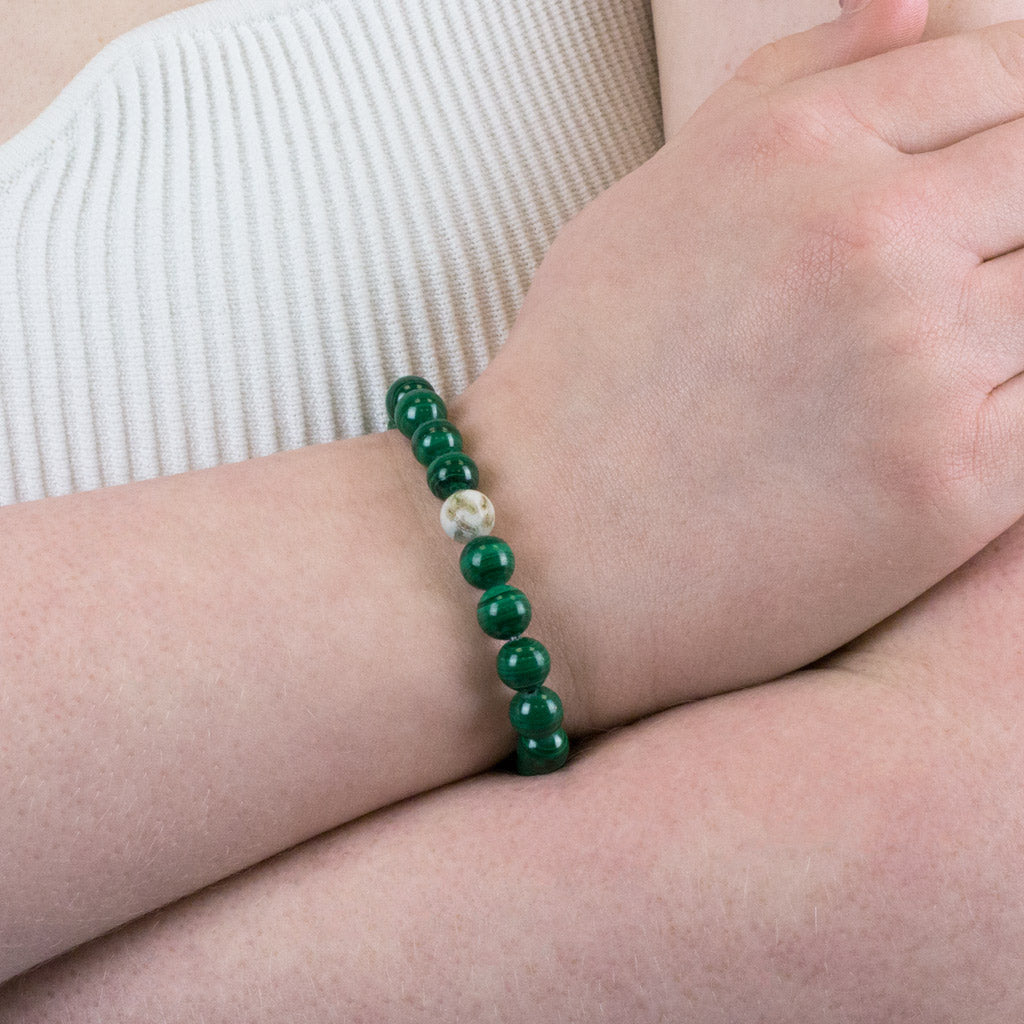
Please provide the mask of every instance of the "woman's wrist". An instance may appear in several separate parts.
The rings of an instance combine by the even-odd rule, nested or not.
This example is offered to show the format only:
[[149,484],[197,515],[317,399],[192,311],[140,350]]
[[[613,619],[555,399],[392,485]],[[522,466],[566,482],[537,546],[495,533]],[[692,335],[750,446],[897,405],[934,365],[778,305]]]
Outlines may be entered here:
[[[579,526],[582,510],[572,508],[565,500],[569,491],[564,477],[555,472],[545,458],[560,451],[539,446],[545,410],[532,401],[528,381],[495,363],[464,392],[448,401],[450,419],[457,424],[466,448],[479,468],[479,487],[496,509],[493,534],[510,544],[515,555],[514,585],[526,593],[532,605],[532,618],[528,632],[549,648],[552,669],[544,685],[560,694],[565,710],[564,727],[570,736],[591,732],[590,691],[586,678],[576,671],[581,662],[580,644],[586,644],[588,631],[582,629],[575,613],[573,584],[582,562],[591,556]],[[467,610],[472,611],[475,592],[464,584]],[[460,545],[451,544],[450,562],[456,567]]]
[[494,675],[495,645],[476,630],[472,591],[458,573],[456,548],[440,530],[435,500],[423,486],[403,439],[393,432],[285,453],[211,470],[5,509],[0,514],[5,540],[0,559],[5,584],[0,611],[7,630],[0,652],[6,719],[13,724],[0,751],[0,933],[12,938],[0,953],[0,977],[7,977],[101,932],[363,813],[486,768],[513,749],[514,735],[507,717],[508,693]]

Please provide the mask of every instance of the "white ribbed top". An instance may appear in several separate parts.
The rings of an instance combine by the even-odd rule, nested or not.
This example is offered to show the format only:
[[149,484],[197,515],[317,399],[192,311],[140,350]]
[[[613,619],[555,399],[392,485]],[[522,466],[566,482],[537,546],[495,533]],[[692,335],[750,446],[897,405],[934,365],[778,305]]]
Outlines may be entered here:
[[210,0],[132,30],[106,47],[38,118],[0,150],[0,504],[198,468],[383,428],[383,394],[392,377],[412,371],[428,376],[451,396],[469,384],[500,345],[536,265],[560,225],[592,197],[647,158],[661,142],[653,41],[646,0]]

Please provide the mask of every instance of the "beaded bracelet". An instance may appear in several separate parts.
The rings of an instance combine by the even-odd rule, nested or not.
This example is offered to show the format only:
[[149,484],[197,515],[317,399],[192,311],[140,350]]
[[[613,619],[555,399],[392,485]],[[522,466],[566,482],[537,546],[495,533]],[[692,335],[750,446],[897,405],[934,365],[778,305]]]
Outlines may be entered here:
[[386,395],[388,428],[396,427],[410,440],[415,458],[427,468],[427,484],[434,495],[443,501],[440,521],[447,535],[464,546],[460,560],[461,575],[473,586],[484,591],[477,605],[477,621],[485,634],[505,641],[497,654],[497,674],[504,684],[517,692],[510,702],[509,717],[518,735],[517,766],[520,775],[536,775],[551,772],[566,764],[570,745],[562,724],[564,711],[558,694],[543,686],[550,670],[550,654],[542,643],[522,634],[531,621],[532,607],[524,592],[508,584],[515,567],[515,558],[508,543],[490,535],[494,525],[494,509],[489,499],[476,489],[480,477],[474,461],[462,451],[462,436],[447,418],[447,408],[428,381],[418,376],[405,376],[392,383]]

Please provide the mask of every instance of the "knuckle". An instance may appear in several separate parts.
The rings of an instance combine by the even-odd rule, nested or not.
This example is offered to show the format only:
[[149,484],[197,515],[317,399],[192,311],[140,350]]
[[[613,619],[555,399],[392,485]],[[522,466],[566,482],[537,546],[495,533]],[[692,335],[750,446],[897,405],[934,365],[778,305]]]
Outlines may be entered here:
[[988,493],[1008,475],[1014,458],[1015,446],[1012,442],[1014,433],[1013,426],[998,403],[983,400],[976,405],[973,415],[963,417],[954,433],[948,461],[947,474],[953,483],[968,490],[968,496]]
[[927,182],[897,176],[883,185],[857,186],[804,203],[798,222],[801,241],[801,267],[820,283],[822,273],[834,281],[840,273],[850,285],[874,296],[876,305],[886,293],[898,298],[900,307],[913,318],[947,315],[944,303],[948,297],[935,295],[936,288],[929,285],[933,247],[929,242],[937,200]]
[[[961,408],[962,393],[956,394],[956,388],[974,383],[963,372],[960,359],[964,330],[961,325],[955,323],[945,307],[922,295],[919,288],[903,279],[890,288],[885,320],[879,321],[874,348],[879,358],[891,361],[891,370],[902,382],[906,376],[916,383],[921,395],[947,409]],[[956,381],[951,390],[950,380]]]
[[775,90],[759,96],[753,103],[740,128],[738,139],[744,147],[755,171],[762,173],[765,169],[794,164],[818,166],[834,160],[841,135],[838,119],[833,116],[820,95],[802,90]]
[[734,79],[757,90],[765,89],[772,83],[782,79],[788,63],[781,40],[768,42],[746,57],[736,69],[733,75]]
[[1012,446],[1005,443],[1010,430],[992,403],[978,402],[976,394],[964,395],[965,388],[950,384],[943,401],[934,408],[947,412],[924,422],[902,442],[900,457],[893,460],[892,485],[910,507],[937,520],[948,523],[960,541],[975,549],[989,540],[987,529],[991,516],[991,497],[1010,470]]
[[886,446],[883,453],[886,488],[896,499],[899,505],[928,520],[944,520],[962,512],[964,504],[963,495],[970,479],[964,464],[954,453],[949,434],[940,435],[933,431],[908,429],[902,430],[902,437]]
[[1007,22],[982,30],[981,38],[991,53],[998,67],[1007,79],[1016,84],[1018,91],[1024,84],[1024,22]]
[[881,200],[876,196],[853,196],[841,206],[807,203],[798,216],[795,249],[788,263],[792,270],[819,295],[827,295],[839,287],[857,292],[866,291],[878,297],[881,289],[893,281],[899,272],[898,256],[901,239],[906,231],[906,215],[899,203]]
[[871,187],[854,193],[850,198],[847,220],[851,234],[865,246],[880,247],[887,251],[906,238],[919,239],[926,225],[932,222],[939,203],[934,193],[934,186],[924,175],[894,174],[884,183],[873,182]]

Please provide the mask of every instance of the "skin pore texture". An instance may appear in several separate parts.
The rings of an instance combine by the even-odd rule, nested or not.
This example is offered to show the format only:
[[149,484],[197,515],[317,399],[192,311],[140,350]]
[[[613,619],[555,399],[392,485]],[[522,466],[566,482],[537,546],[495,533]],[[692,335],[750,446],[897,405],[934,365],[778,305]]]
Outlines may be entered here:
[[0,1019],[6,1024],[52,1021],[423,1020],[800,1021],[1015,1021],[1024,1013],[1015,973],[1024,938],[1016,853],[1022,842],[1019,684],[1024,538],[1014,529],[947,582],[829,662],[782,682],[671,711],[593,742],[571,771],[547,781],[485,776],[371,816],[78,952],[0,991]]
[[676,709],[592,742],[570,773],[535,781],[488,775],[376,814],[244,874],[0,990],[2,1024],[103,1024],[159,1020],[213,1024],[351,1021],[559,1021],[814,1024],[1014,1024],[1024,1011],[1018,968],[1024,941],[1024,884],[1016,865],[1024,835],[1020,624],[1024,610],[1024,530],[1016,530],[905,614],[829,664],[774,684]]

